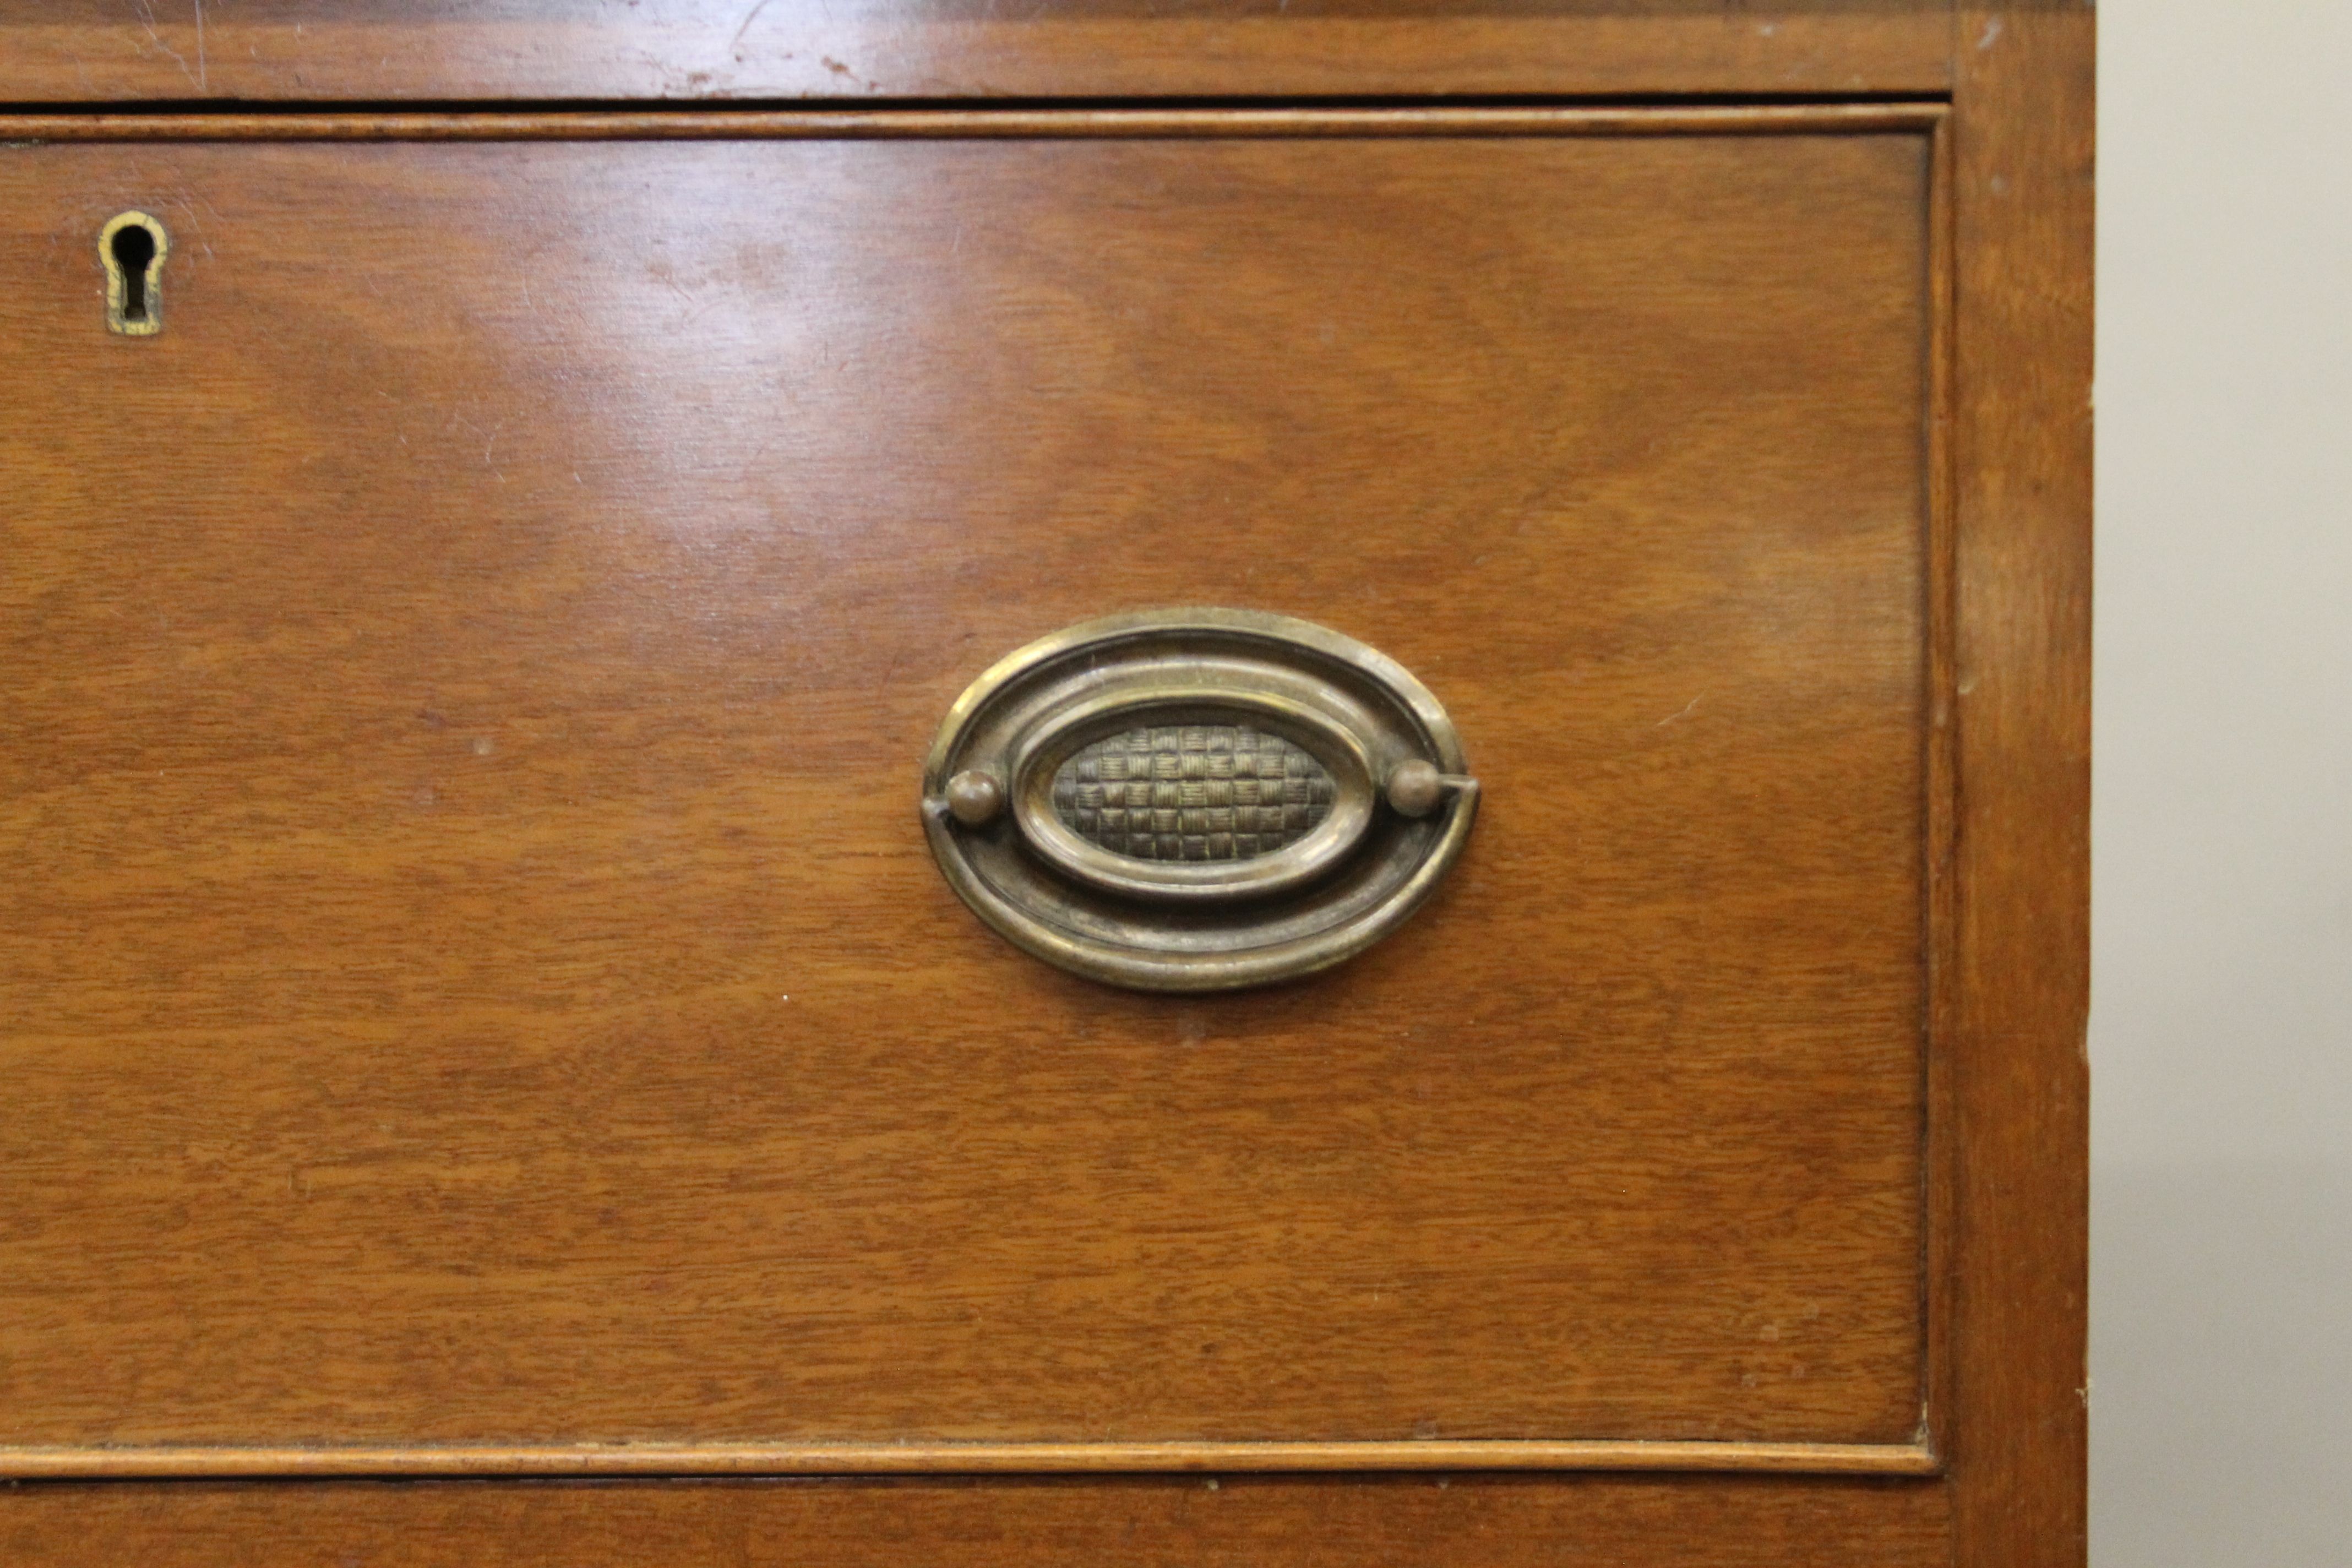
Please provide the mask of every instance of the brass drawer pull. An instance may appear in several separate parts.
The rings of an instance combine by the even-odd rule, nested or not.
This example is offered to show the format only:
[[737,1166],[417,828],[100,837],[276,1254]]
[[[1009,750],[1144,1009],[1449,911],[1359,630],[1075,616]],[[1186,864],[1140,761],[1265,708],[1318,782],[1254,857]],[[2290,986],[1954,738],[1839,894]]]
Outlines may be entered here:
[[1362,644],[1307,622],[1256,612],[1206,608],[1150,611],[1084,623],[1017,651],[983,674],[952,706],[926,763],[923,812],[933,851],[954,889],[991,925],[1024,950],[1071,971],[1127,987],[1172,991],[1226,990],[1308,973],[1344,960],[1395,929],[1437,883],[1467,839],[1478,797],[1454,727],[1438,701],[1402,667]]

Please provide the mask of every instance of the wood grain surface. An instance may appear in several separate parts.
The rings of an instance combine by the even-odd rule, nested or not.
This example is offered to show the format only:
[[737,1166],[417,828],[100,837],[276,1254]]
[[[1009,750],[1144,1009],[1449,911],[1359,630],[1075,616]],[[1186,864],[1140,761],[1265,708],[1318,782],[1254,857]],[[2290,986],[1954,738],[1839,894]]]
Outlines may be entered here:
[[1948,1489],[1933,1483],[1729,1477],[1472,1478],[1303,1478],[877,1482],[386,1484],[253,1485],[122,1483],[29,1486],[0,1491],[0,1558],[53,1568],[113,1568],[129,1562],[187,1568],[686,1568],[952,1564],[959,1568],[1096,1568],[1106,1563],[1193,1568],[1358,1568],[1366,1563],[1441,1563],[1454,1568],[1948,1568]]
[[587,5],[572,0],[504,0],[489,5],[405,0],[0,0],[0,82],[16,103],[324,101],[880,100],[1727,94],[1763,95],[1943,93],[1952,83],[1952,17],[1948,0],[1034,0],[1017,7],[974,0],[681,0]]
[[[1548,136],[1243,139],[33,145],[0,152],[0,456],[15,491],[0,520],[0,1436],[14,1446],[1664,1440],[1911,1446],[1920,1424],[1928,600],[1929,137],[1921,132],[1582,137],[1567,113]],[[1343,972],[1296,987],[1207,1002],[1124,995],[1045,970],[980,930],[930,867],[913,809],[917,762],[947,701],[997,654],[1085,616],[1176,600],[1248,605],[1322,620],[1401,658],[1453,709],[1487,794],[1468,859],[1406,932]],[[163,334],[109,335],[92,237],[131,205],[172,227]]]

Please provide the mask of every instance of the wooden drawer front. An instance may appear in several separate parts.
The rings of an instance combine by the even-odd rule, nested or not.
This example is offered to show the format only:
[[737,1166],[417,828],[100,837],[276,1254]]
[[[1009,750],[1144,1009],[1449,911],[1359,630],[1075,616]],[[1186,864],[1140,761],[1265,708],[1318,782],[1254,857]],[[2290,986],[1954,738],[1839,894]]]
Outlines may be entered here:
[[[840,134],[782,115],[735,139],[49,143],[0,153],[0,456],[15,495],[0,514],[0,1440],[20,1450],[371,1447],[448,1463],[777,1468],[1284,1462],[1354,1463],[1554,1462],[1669,1442],[1710,1463],[1915,1465],[1926,1379],[1925,1206],[1937,561],[1931,500],[1933,116],[1359,115],[1031,119],[1026,135]],[[1054,972],[988,934],[941,883],[915,811],[919,763],[949,700],[1005,650],[1089,616],[1180,602],[1264,608],[1339,627],[1414,669],[1452,710],[1486,792],[1471,848],[1436,900],[1383,947],[1312,982],[1214,999],[1129,995]],[[109,334],[94,237],[126,207],[169,227],[161,333]]]

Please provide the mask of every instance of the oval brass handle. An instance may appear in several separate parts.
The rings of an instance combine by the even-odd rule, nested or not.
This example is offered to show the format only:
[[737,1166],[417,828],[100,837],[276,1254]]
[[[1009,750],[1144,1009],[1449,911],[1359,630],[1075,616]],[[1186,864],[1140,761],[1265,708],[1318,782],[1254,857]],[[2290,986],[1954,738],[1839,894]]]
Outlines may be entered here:
[[950,884],[976,912],[1020,947],[1065,968],[1122,986],[1169,991],[1223,990],[1306,974],[1340,962],[1395,929],[1434,887],[1467,839],[1478,797],[1453,724],[1433,696],[1397,663],[1356,641],[1310,623],[1258,612],[1191,607],[1138,613],[1082,624],[1017,651],[983,674],[951,707],[925,767],[924,814],[932,849]]

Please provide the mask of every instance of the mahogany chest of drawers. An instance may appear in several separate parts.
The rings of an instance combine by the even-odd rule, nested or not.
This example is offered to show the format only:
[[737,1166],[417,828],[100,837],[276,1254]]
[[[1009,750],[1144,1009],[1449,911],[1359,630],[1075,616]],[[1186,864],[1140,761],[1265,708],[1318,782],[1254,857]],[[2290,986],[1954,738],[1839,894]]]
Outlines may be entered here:
[[2042,1565],[2082,1562],[2091,24],[2087,9],[1898,0],[1217,3],[288,4],[0,6],[0,1560],[30,1564],[1180,1564]]

